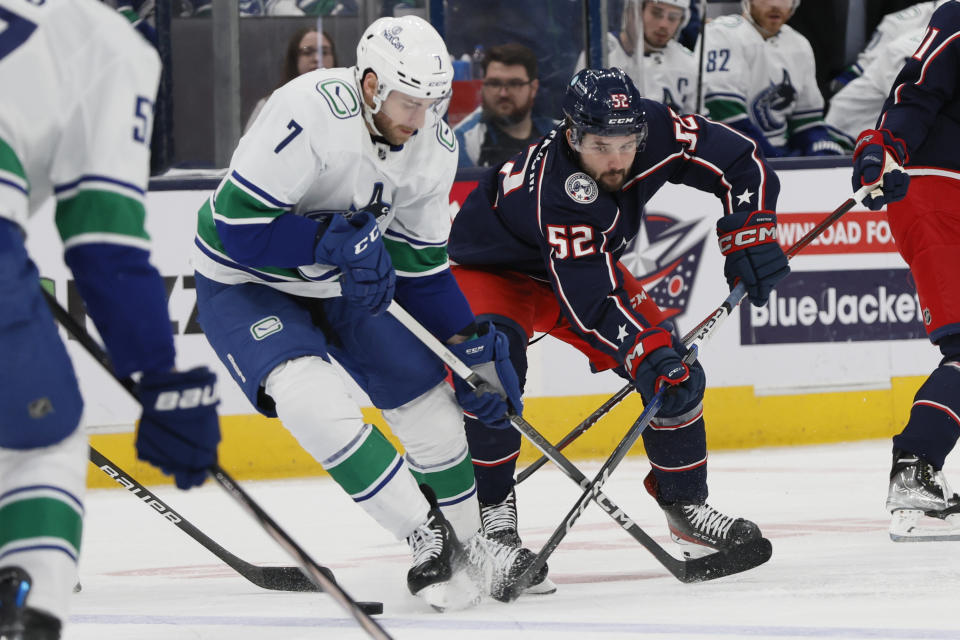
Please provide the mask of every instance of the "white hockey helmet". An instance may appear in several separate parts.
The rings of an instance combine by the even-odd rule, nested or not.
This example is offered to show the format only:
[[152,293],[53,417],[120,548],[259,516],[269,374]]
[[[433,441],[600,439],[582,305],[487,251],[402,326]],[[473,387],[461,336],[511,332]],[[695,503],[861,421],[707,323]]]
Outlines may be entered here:
[[372,112],[376,114],[391,91],[398,91],[416,98],[437,100],[438,107],[442,104],[444,109],[451,93],[453,74],[452,64],[445,43],[435,29],[426,21],[416,16],[409,15],[401,17],[384,17],[376,20],[363,32],[357,47],[357,63],[355,70],[358,87],[362,90],[362,80],[367,70],[372,70],[378,77],[378,87]]
[[[741,0],[742,7],[742,11],[749,15],[750,15],[752,0]],[[792,0],[791,7],[791,17],[795,12],[800,4],[801,0]]]

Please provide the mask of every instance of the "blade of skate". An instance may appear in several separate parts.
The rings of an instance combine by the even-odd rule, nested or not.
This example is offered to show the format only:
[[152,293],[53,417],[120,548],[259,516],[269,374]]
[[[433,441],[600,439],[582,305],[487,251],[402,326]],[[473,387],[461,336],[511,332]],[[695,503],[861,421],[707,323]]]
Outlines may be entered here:
[[927,516],[922,510],[897,509],[892,514],[889,534],[892,541],[897,542],[923,542],[960,541],[960,513],[954,513],[943,518]]

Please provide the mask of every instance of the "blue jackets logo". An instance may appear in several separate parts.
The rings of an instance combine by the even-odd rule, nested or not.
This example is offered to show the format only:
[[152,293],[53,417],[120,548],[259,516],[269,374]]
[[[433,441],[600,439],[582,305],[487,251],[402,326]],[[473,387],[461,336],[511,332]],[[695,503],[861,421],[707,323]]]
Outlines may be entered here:
[[599,192],[597,184],[591,177],[580,171],[569,176],[565,183],[565,192],[576,202],[583,204],[589,204],[593,202],[597,199]]

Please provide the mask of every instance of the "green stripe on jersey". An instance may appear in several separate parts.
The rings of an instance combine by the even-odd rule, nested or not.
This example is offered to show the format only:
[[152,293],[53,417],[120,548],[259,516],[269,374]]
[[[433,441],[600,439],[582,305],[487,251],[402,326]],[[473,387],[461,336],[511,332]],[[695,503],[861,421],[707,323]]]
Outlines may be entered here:
[[814,126],[820,126],[824,124],[821,116],[817,114],[809,117],[792,119],[788,119],[788,134],[792,134],[804,129]]
[[58,499],[49,497],[37,497],[11,502],[0,508],[0,547],[15,542],[27,541],[34,538],[57,538],[63,540],[76,551],[80,549],[82,526],[82,518],[75,508]]
[[112,192],[93,190],[84,190],[71,197],[57,202],[55,220],[60,235],[64,242],[82,234],[103,233],[122,235],[148,241],[149,237],[144,227],[145,209],[142,201]]
[[11,146],[6,143],[3,139],[0,139],[0,171],[8,172],[26,181],[26,176],[25,171],[19,159]]
[[217,214],[229,219],[274,218],[284,213],[283,209],[270,206],[247,193],[231,181],[227,179],[215,197],[214,207]]
[[[216,252],[229,259],[230,255],[223,246],[213,218],[210,199],[206,199],[198,211],[197,235]],[[251,270],[293,279],[302,279],[296,269],[260,266],[253,268],[246,264]]]
[[435,490],[438,500],[442,501],[448,499],[460,496],[471,490],[474,484],[474,472],[471,458],[466,454],[460,461],[451,467],[438,471],[425,471],[411,467],[411,472],[418,483],[425,483]]
[[395,271],[415,274],[432,271],[446,266],[448,262],[446,247],[440,247],[432,246],[419,248],[398,240],[383,236],[384,243],[391,257]]
[[726,100],[711,100],[706,102],[706,106],[708,110],[710,119],[723,122],[738,119],[741,117],[746,116],[747,112],[744,104],[736,101]]
[[351,496],[363,495],[377,482],[387,469],[392,467],[399,455],[394,447],[377,428],[372,427],[363,442],[348,456],[326,469],[338,484]]

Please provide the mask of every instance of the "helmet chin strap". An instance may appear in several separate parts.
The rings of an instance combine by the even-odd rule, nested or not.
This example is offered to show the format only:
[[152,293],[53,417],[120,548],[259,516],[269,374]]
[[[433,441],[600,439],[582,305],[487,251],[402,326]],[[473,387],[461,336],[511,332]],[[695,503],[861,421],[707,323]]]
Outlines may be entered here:
[[383,84],[378,82],[377,92],[373,95],[373,107],[369,106],[364,98],[362,77],[359,86],[362,106],[362,110],[365,122],[374,135],[384,137],[382,132],[379,130],[374,121],[373,116],[380,112],[383,106],[384,100],[381,96],[384,86]]

